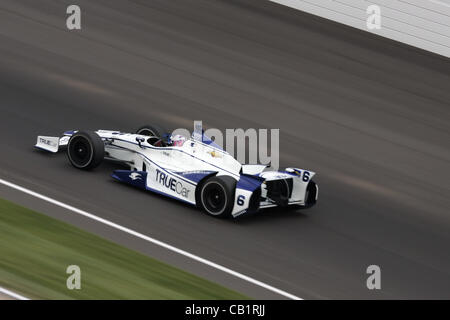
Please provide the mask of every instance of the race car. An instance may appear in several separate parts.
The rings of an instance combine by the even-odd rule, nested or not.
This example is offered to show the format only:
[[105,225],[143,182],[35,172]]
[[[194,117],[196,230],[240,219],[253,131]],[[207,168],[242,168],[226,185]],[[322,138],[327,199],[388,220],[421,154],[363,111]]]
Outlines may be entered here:
[[267,171],[266,165],[240,163],[202,132],[195,130],[191,137],[170,134],[160,126],[154,125],[141,126],[134,134],[111,130],[83,131],[74,130],[64,132],[63,137],[38,136],[35,147],[54,153],[64,149],[71,164],[77,169],[88,170],[95,168],[104,160],[118,161],[126,165],[129,170],[114,170],[112,177],[122,182],[176,199],[198,207],[208,214],[215,217],[233,217],[271,207],[286,207],[305,208],[313,206],[318,198],[318,186],[312,179],[315,173],[311,171],[297,168],[287,168],[283,171]]

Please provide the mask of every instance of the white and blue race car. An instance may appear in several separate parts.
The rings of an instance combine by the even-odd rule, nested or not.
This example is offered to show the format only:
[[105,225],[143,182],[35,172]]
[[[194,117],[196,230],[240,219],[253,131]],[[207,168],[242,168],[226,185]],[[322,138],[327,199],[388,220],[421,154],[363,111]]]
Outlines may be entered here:
[[315,173],[311,171],[295,168],[287,168],[283,171],[266,171],[267,165],[246,165],[240,163],[217,145],[203,133],[194,132],[191,138],[187,139],[170,135],[161,126],[147,125],[140,128],[134,133],[105,130],[91,131],[67,131],[60,137],[38,136],[36,147],[56,154],[64,146],[70,163],[76,168],[87,170],[92,169],[99,165],[104,159],[118,161],[129,166],[129,170],[114,170],[112,177],[122,182],[171,197],[199,207],[212,217],[233,217],[271,207],[293,207],[302,208],[314,206],[318,197],[318,187],[312,179]]

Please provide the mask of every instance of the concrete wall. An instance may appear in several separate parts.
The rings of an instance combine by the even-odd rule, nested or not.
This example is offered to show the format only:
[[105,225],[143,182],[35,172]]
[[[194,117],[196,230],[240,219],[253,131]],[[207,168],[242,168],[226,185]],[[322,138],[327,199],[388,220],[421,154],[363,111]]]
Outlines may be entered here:
[[[372,1],[362,0],[271,0],[271,1],[313,14],[363,30],[433,52],[450,58],[450,0],[376,0]],[[381,10],[381,29],[375,29],[369,30],[367,26],[367,20],[369,16],[366,9],[371,5],[378,5]]]

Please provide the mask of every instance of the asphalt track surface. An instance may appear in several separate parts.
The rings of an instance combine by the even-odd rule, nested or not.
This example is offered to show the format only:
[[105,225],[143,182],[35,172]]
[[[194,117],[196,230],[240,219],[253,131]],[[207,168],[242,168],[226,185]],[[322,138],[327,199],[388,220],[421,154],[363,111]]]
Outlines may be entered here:
[[[0,177],[156,238],[304,298],[450,298],[450,63],[447,59],[264,1],[228,1],[196,0],[168,1],[78,0],[82,10],[82,31],[68,32],[65,26],[65,9],[72,1],[1,0],[0,5]],[[202,120],[206,127],[227,128],[281,128],[280,161],[282,166],[298,166],[317,171],[321,199],[315,208],[300,212],[269,211],[235,220],[218,220],[170,199],[140,191],[113,181],[109,174],[117,166],[107,163],[93,172],[80,172],[70,166],[64,154],[51,155],[32,149],[37,134],[57,135],[68,129],[117,129],[129,131],[147,123],[159,123],[171,128],[192,128],[195,119]],[[262,289],[210,274],[209,278],[259,298],[277,297]],[[373,264],[380,265],[382,273],[382,290],[366,289],[366,267]],[[174,264],[200,274],[208,273],[201,267],[181,260]],[[132,240],[117,234],[109,237],[133,247]],[[83,221],[86,229],[103,234],[102,227]],[[165,254],[155,250],[147,253],[163,259]],[[0,196],[9,198],[7,189],[1,188]],[[55,208],[53,215],[68,219]],[[134,245],[146,253],[146,244]]]

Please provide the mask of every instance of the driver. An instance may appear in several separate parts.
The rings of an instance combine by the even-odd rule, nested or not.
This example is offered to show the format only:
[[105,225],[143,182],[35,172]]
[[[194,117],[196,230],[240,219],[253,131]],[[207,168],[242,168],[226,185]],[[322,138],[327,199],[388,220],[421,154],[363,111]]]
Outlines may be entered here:
[[178,134],[176,135],[171,136],[170,140],[171,142],[171,146],[179,147],[183,146],[183,145],[186,140],[187,139],[183,136]]

